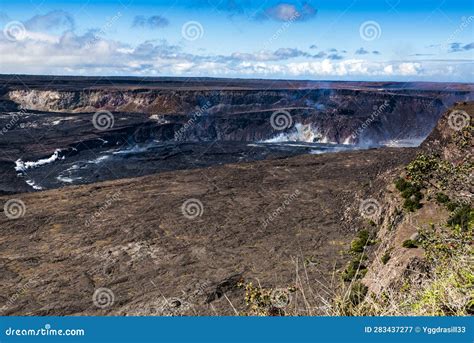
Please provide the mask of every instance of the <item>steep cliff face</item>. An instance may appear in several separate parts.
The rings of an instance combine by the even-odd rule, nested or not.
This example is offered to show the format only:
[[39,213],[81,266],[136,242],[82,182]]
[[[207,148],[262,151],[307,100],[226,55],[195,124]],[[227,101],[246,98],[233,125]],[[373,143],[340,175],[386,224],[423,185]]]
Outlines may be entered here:
[[[95,112],[100,110],[147,113],[152,116],[163,116],[168,123],[174,123],[181,127],[192,120],[192,124],[180,133],[180,139],[196,141],[223,140],[253,141],[270,139],[282,134],[295,134],[295,124],[307,125],[317,139],[328,142],[341,143],[358,143],[362,145],[376,145],[385,141],[409,139],[422,139],[429,133],[438,119],[443,108],[443,96],[436,92],[421,95],[397,93],[376,90],[372,91],[346,89],[226,90],[155,90],[151,89],[123,90],[112,89],[71,91],[67,90],[13,89],[8,91],[7,98],[25,109],[54,112],[71,113]],[[288,125],[281,130],[275,130],[271,125],[271,116],[277,111],[284,111],[290,116]],[[457,96],[449,93],[450,98]],[[165,137],[154,137],[163,140]],[[299,136],[298,140],[305,140]]]
[[458,103],[441,118],[436,126],[421,146],[423,151],[433,153],[439,155],[445,160],[455,164],[464,163],[466,159],[472,159],[472,150],[474,145],[472,132],[473,112],[472,103],[463,102]]
[[362,281],[368,288],[369,296],[354,310],[356,314],[415,315],[465,315],[474,313],[474,295],[472,291],[474,272],[472,268],[474,214],[473,204],[474,190],[474,162],[472,154],[474,145],[474,130],[473,125],[474,103],[458,103],[443,115],[436,127],[420,147],[418,156],[402,170],[398,179],[387,178],[388,187],[381,192],[379,214],[375,220],[379,227],[376,250],[369,252],[372,260]]

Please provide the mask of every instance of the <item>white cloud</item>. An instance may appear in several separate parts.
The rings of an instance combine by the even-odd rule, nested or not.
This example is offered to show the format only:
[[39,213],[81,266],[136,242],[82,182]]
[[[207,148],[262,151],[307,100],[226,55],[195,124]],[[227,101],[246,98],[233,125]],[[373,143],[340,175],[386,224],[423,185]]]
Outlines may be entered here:
[[390,69],[386,69],[385,63],[381,62],[372,62],[360,59],[353,59],[336,62],[326,59],[320,62],[301,62],[291,63],[287,64],[289,73],[295,76],[302,76],[306,75],[319,76],[365,76],[390,75]]
[[419,63],[401,63],[398,68],[400,74],[405,76],[412,75],[418,75],[421,69],[421,64]]
[[384,71],[386,75],[392,75],[393,73],[393,65],[389,64],[391,65],[388,65],[384,67]]
[[460,80],[473,81],[473,62],[456,63],[448,60],[440,61],[374,61],[361,58],[336,60],[328,58],[318,59],[313,55],[302,50],[287,48],[281,48],[274,51],[238,52],[228,55],[198,55],[185,52],[182,47],[162,41],[154,42],[146,41],[134,47],[117,41],[105,39],[94,31],[89,31],[82,35],[78,35],[72,31],[66,31],[61,34],[44,33],[28,30],[21,40],[13,41],[9,40],[0,33],[0,73],[59,74],[144,75],[232,76],[266,77],[285,78],[339,78],[364,79],[369,78],[390,79],[403,78],[411,80],[425,78],[437,79],[448,76]]

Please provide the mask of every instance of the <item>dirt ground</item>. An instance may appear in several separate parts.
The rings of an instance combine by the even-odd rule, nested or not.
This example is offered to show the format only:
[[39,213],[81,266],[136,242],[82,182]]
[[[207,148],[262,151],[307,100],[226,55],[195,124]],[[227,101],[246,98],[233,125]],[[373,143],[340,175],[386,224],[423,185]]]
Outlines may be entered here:
[[[21,200],[19,218],[15,220],[0,214],[0,302],[2,315],[164,315],[168,314],[231,315],[244,310],[244,291],[236,286],[239,280],[252,281],[266,287],[284,287],[297,283],[301,275],[313,291],[316,313],[324,314],[323,305],[335,283],[333,272],[343,267],[348,257],[343,254],[356,231],[364,226],[365,221],[358,212],[361,200],[381,197],[384,183],[414,156],[416,149],[384,149],[320,155],[303,155],[290,158],[217,166],[201,169],[169,172],[132,179],[125,179],[27,194],[18,194],[0,197],[0,204],[3,209],[9,200]],[[96,298],[103,288],[107,289],[102,298]]]

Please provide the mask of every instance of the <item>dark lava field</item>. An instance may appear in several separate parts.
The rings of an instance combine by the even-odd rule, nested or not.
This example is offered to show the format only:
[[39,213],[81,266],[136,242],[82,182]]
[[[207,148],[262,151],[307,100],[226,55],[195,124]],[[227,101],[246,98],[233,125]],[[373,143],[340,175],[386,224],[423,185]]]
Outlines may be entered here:
[[473,86],[464,84],[353,82],[326,82],[167,78],[159,79],[14,76],[2,75],[0,79],[0,194],[27,192],[129,177],[135,177],[166,171],[201,168],[222,164],[281,158],[298,155],[372,148],[384,146],[397,147],[417,146],[430,132],[443,112],[456,101],[467,101],[473,98]]

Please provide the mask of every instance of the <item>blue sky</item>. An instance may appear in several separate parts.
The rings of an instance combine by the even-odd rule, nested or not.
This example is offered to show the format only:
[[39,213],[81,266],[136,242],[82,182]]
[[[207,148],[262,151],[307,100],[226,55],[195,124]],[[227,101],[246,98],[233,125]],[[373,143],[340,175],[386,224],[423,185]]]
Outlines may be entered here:
[[344,80],[452,81],[474,82],[474,1],[425,0],[411,1],[404,0],[262,1],[239,0],[155,1],[134,0],[70,1],[45,0],[11,1],[1,0],[0,7],[0,73],[92,75],[191,76]]

